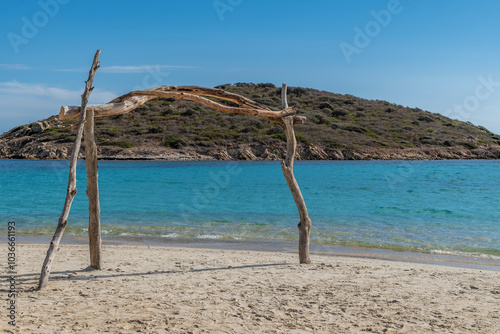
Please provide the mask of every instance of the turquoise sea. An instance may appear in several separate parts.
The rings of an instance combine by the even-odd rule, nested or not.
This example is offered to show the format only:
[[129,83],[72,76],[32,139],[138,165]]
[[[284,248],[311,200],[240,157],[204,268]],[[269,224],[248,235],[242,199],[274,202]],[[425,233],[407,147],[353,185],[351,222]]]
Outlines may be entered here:
[[[500,161],[481,161],[296,161],[294,172],[304,196],[313,225],[311,240],[314,245],[335,245],[417,251],[441,254],[452,254],[500,259]],[[248,242],[297,241],[298,216],[295,204],[283,177],[279,162],[175,162],[153,161],[99,161],[99,172],[102,228],[104,236],[140,236],[173,239],[215,239]],[[7,221],[16,221],[17,234],[34,235],[52,235],[62,209],[66,193],[69,161],[0,160],[0,235],[7,234]],[[88,220],[85,173],[85,162],[80,160],[77,174],[79,191],[74,201],[65,235],[85,235]]]

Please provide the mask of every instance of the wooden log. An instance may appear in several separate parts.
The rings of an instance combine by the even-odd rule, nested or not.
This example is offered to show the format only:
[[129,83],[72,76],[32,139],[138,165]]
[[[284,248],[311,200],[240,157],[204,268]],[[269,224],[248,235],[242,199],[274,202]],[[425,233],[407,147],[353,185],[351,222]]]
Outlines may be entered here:
[[[261,116],[274,119],[279,119],[283,117],[296,114],[296,107],[289,108],[279,111],[274,111],[267,109],[258,109],[226,106],[206,98],[200,96],[183,93],[143,90],[145,91],[136,91],[128,93],[130,99],[115,103],[111,103],[100,105],[89,105],[88,108],[94,111],[96,117],[114,116],[128,112],[139,107],[149,100],[160,97],[173,98],[197,102],[203,104],[220,111],[231,113],[245,114],[257,116]],[[77,106],[62,106],[58,117],[62,120],[66,120],[78,118],[81,108]]]
[[101,263],[101,239],[100,216],[99,190],[98,183],[98,172],[97,149],[94,130],[95,129],[94,112],[91,108],[86,108],[86,118],[84,130],[86,168],[87,174],[87,191],[86,191],[89,202],[89,222],[88,231],[90,255],[90,267],[99,270],[102,268]]
[[82,104],[81,108],[84,112],[80,113],[80,118],[70,162],[70,168],[67,191],[65,202],[58,224],[45,258],[40,275],[38,288],[39,290],[47,286],[50,274],[51,266],[59,247],[60,241],[64,232],[73,200],[77,192],[76,183],[76,171],[78,156],[80,152],[82,135],[84,130],[84,126],[86,114],[86,105],[90,94],[92,90],[91,86],[96,72],[99,67],[99,60],[100,50],[98,50],[95,55],[91,69],[89,72],[89,77],[86,83],[86,87],[82,97]]
[[[140,91],[133,91],[116,98],[107,104],[99,105],[89,105],[88,108],[92,110],[97,117],[113,116],[129,112],[139,107],[148,101],[159,97],[180,99],[194,101],[208,106],[219,111],[231,113],[247,114],[257,116],[263,116],[276,123],[283,123],[282,117],[296,114],[296,107],[288,108],[278,111],[274,111],[240,95],[223,91],[223,90],[205,87],[195,86],[160,86],[149,89]],[[62,120],[77,119],[81,109],[77,106],[62,106],[58,117]],[[233,107],[224,105],[203,96],[214,97],[242,105],[244,107]],[[303,124],[306,119],[304,116],[293,116],[294,124]]]
[[[97,117],[113,116],[123,114],[131,111],[141,106],[148,101],[153,99],[157,97],[148,97],[134,97],[128,100],[121,102],[96,105],[89,105],[86,107],[94,112],[94,116]],[[62,120],[67,120],[74,119],[78,118],[80,114],[81,108],[80,106],[62,106],[60,110],[59,117]]]
[[[286,136],[287,140],[287,148],[286,159],[281,161],[282,170],[288,186],[291,192],[297,207],[300,219],[298,226],[299,232],[299,260],[301,264],[307,264],[311,263],[309,252],[310,234],[312,224],[308,214],[307,208],[301,192],[293,173],[293,166],[297,143],[294,132],[293,123],[293,117],[288,116],[282,118],[285,125]],[[287,85],[283,84],[281,94],[283,110],[288,107],[287,99],[286,95]]]
[[[198,86],[184,86],[162,85],[164,86],[159,86],[149,89],[150,90],[168,92],[172,92],[185,93],[194,95],[219,98],[223,100],[229,101],[245,107],[255,109],[272,110],[267,107],[247,98],[243,96],[225,91],[221,89]],[[110,103],[114,103],[123,101],[129,98],[131,96],[129,94],[125,94],[111,101]]]
[[145,90],[147,91],[135,91],[128,93],[132,96],[150,96],[171,98],[194,101],[220,111],[229,113],[248,114],[248,115],[261,116],[269,118],[281,118],[287,116],[296,114],[296,107],[286,108],[280,111],[275,111],[268,109],[245,108],[241,107],[232,107],[221,104],[204,97],[186,93],[155,91],[151,90],[151,91]]

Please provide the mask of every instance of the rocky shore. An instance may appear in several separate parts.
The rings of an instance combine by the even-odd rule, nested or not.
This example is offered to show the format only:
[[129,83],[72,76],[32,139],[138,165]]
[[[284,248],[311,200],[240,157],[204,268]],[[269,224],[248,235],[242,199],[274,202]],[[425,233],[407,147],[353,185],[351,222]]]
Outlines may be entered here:
[[[227,146],[214,146],[210,147],[196,146],[188,146],[177,149],[166,147],[157,142],[144,142],[143,144],[128,148],[109,146],[98,146],[98,158],[105,160],[278,160],[283,158],[286,150],[284,141],[281,145],[245,144],[234,144]],[[430,160],[453,159],[500,159],[500,145],[480,146],[476,148],[470,148],[458,145],[448,147],[431,145],[419,147],[391,148],[366,146],[355,149],[337,149],[317,146],[313,144],[299,143],[296,159],[301,160]],[[47,129],[62,127],[62,122],[55,117],[49,119],[18,127],[0,136],[0,159],[47,159],[62,160],[69,159],[73,148],[73,142],[49,141],[42,135]],[[81,151],[81,157],[84,158],[84,145]]]

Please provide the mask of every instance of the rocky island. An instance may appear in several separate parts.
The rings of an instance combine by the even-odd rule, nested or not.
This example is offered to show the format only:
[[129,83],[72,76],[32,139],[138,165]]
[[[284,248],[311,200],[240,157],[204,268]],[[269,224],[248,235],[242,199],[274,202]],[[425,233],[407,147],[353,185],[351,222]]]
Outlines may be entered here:
[[[378,100],[370,100],[300,87],[288,87],[289,105],[297,105],[299,114],[307,117],[307,123],[295,127],[298,144],[297,159],[302,160],[411,160],[434,159],[500,159],[500,136],[482,127],[452,119],[442,115]],[[149,160],[276,160],[283,157],[286,149],[286,138],[283,129],[265,119],[247,115],[226,114],[193,102],[163,98],[158,98],[127,114],[96,119],[96,137],[98,144],[98,155],[100,159]],[[69,159],[75,136],[74,127],[78,120],[62,121],[55,115],[47,119],[16,127],[0,136],[0,159]],[[277,110],[281,105],[280,94],[282,89],[270,83],[235,83],[215,87],[242,95]]]

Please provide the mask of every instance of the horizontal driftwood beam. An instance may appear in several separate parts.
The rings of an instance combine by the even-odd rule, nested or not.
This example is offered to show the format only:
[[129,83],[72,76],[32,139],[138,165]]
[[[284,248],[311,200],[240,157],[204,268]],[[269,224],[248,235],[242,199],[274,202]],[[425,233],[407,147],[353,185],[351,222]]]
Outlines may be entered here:
[[[153,99],[156,97],[143,96],[145,97],[134,97],[128,100],[122,102],[94,105],[89,105],[86,107],[93,110],[96,117],[112,116],[126,113],[131,111],[141,106],[148,101]],[[60,110],[59,117],[62,120],[69,120],[78,118],[81,110],[80,106],[62,106]]]
[[[147,90],[150,91],[172,92],[181,93],[185,93],[193,95],[209,97],[213,97],[221,99],[232,102],[247,108],[257,109],[270,110],[269,108],[245,97],[240,95],[228,92],[221,89],[198,86],[180,86],[165,85],[161,86],[157,86]],[[116,98],[109,103],[114,103],[123,101],[127,99],[131,96],[132,92]]]
[[[304,124],[306,117],[296,115],[296,106],[290,107],[277,111],[272,110],[267,107],[240,95],[224,91],[220,89],[196,86],[159,86],[150,89],[138,91],[133,91],[116,98],[107,104],[97,105],[87,105],[94,113],[96,117],[113,116],[129,112],[141,106],[148,101],[159,97],[180,99],[193,101],[223,112],[243,114],[266,117],[271,121],[277,123],[283,123],[282,118],[288,116],[293,116],[293,120],[294,124]],[[62,106],[58,117],[62,120],[68,120],[78,118],[80,113],[80,106]],[[213,97],[235,103],[241,105],[238,107],[228,106],[207,98],[206,96]]]
[[185,93],[172,92],[156,91],[134,91],[129,93],[132,97],[137,96],[149,96],[171,98],[194,101],[203,104],[219,111],[231,113],[246,114],[257,116],[261,116],[269,118],[280,118],[296,114],[296,107],[287,108],[280,111],[274,111],[267,109],[259,109],[239,107],[232,107],[224,105],[204,97]]

